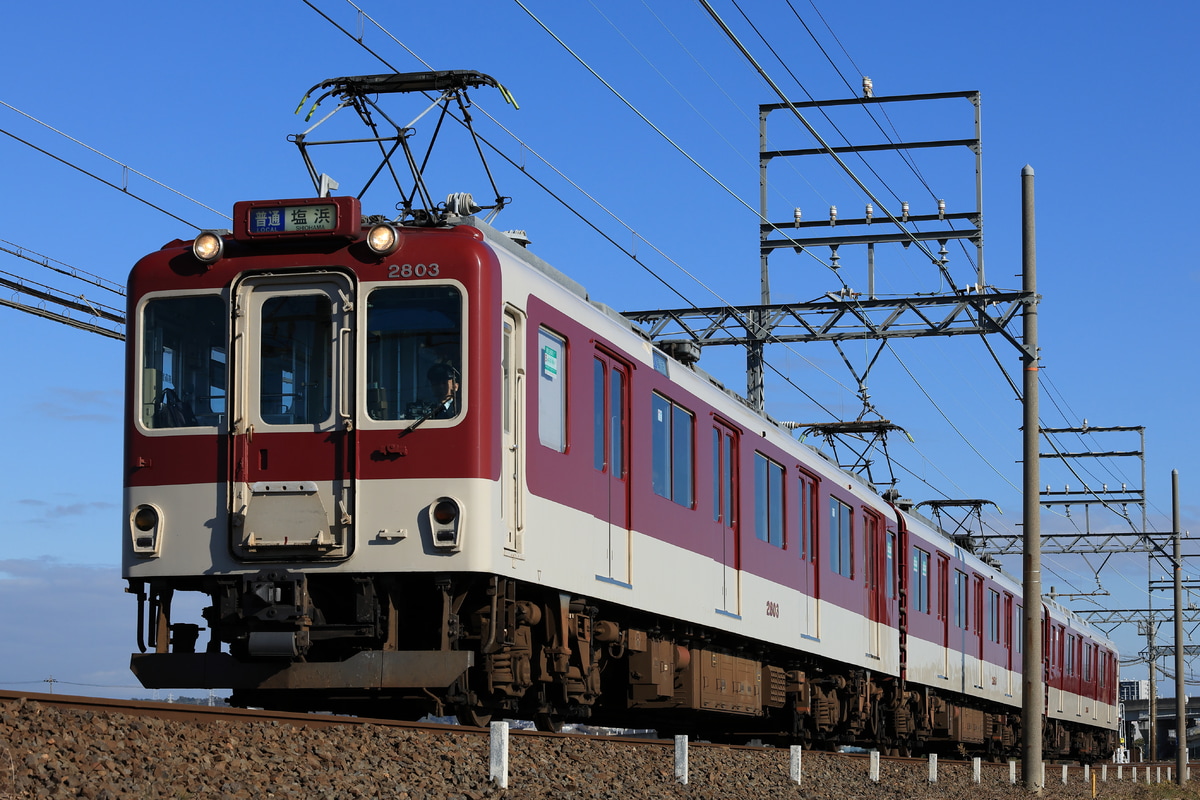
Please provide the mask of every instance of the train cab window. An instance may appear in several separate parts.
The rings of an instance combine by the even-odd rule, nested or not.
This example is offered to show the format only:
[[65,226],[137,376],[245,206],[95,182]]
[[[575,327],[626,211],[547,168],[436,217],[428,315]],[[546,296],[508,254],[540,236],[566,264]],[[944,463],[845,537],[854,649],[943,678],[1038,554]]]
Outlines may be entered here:
[[688,508],[692,508],[694,501],[694,416],[687,410],[658,394],[653,394],[651,403],[652,417],[651,437],[652,441],[652,485],[655,493]]
[[918,612],[930,613],[931,609],[930,594],[930,554],[919,548],[914,548],[912,566],[912,601],[914,610]]
[[217,426],[225,412],[226,392],[226,357],[227,317],[224,300],[215,294],[151,299],[143,308],[141,323],[142,335],[140,413],[142,424],[151,429]]
[[374,420],[453,419],[461,413],[465,387],[465,376],[462,369],[463,314],[461,292],[453,286],[404,286],[374,289],[367,298],[366,402],[368,415]]
[[758,539],[780,548],[784,548],[783,523],[784,510],[783,501],[783,484],[784,468],[760,453],[755,453],[755,531]]
[[836,574],[849,578],[854,577],[853,560],[853,511],[851,507],[834,497],[830,497],[830,524],[829,533],[831,570]]

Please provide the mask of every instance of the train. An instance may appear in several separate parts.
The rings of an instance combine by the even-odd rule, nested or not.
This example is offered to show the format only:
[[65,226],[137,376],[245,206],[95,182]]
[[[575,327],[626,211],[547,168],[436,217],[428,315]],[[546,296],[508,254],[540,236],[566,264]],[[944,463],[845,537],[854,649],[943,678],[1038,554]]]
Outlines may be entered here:
[[[315,196],[236,202],[231,229],[170,242],[132,267],[128,287],[122,576],[137,599],[137,646],[130,668],[145,688],[228,689],[233,705],[399,718],[454,716],[467,726],[520,718],[551,731],[571,722],[682,733],[717,741],[786,741],[819,748],[866,745],[889,752],[1015,756],[1021,745],[1022,592],[1019,582],[947,534],[894,491],[880,492],[707,375],[686,352],[662,346],[534,253],[525,232],[497,230],[477,215],[468,195],[452,195],[434,213],[401,220],[365,215],[357,196]],[[1053,600],[1040,602],[1046,691],[1043,736],[1046,756],[1093,761],[1110,757],[1117,743],[1117,652],[1112,642]]]

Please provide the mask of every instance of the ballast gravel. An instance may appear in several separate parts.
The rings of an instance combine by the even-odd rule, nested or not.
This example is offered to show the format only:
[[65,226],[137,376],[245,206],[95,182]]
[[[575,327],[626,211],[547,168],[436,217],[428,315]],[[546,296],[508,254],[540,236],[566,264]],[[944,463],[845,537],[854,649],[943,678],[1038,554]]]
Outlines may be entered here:
[[[222,800],[262,800],[266,798],[365,798],[481,800],[485,798],[620,800],[643,798],[701,798],[708,800],[905,800],[909,798],[997,800],[1032,797],[1022,786],[1010,784],[1008,765],[984,764],[980,782],[974,783],[971,763],[941,761],[936,783],[930,783],[928,762],[882,761],[879,782],[870,780],[868,758],[804,751],[800,784],[789,778],[790,754],[787,749],[733,748],[696,743],[689,747],[687,784],[676,779],[674,742],[631,744],[597,736],[551,737],[521,735],[515,730],[510,737],[508,787],[501,790],[489,777],[489,735],[369,725],[312,728],[279,722],[177,722],[111,712],[62,709],[33,701],[0,702],[0,800],[35,798],[199,798]],[[1148,785],[1145,767],[1134,784],[1130,764],[1118,782],[1116,765],[1107,766],[1107,781],[1100,781],[1100,765],[1093,766],[1098,798],[1200,798],[1194,783],[1181,789],[1165,782]],[[1049,764],[1043,798],[1092,798],[1092,785],[1079,766],[1071,767],[1064,786],[1061,766]]]

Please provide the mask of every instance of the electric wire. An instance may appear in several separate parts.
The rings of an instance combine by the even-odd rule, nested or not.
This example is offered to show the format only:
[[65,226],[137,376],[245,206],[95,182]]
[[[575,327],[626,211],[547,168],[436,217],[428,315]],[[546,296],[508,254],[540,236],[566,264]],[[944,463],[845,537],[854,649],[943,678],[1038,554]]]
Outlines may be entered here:
[[[661,136],[665,138],[690,161],[701,169],[711,179],[716,180],[708,170],[704,168],[689,155],[685,152],[656,125],[652,122],[641,112],[635,107],[609,83],[601,76],[577,54],[559,37],[552,31],[522,3],[518,0],[516,0],[517,4],[547,33],[562,47],[583,66],[607,88],[614,94],[641,119],[645,122]],[[814,398],[801,388],[796,383],[786,376],[772,364],[766,362],[766,366],[777,374],[784,378],[787,383],[798,390],[812,401],[819,407],[834,418],[838,418],[838,415],[834,414],[819,403]],[[385,31],[390,38],[394,41],[399,41],[389,33],[380,23],[369,16],[351,0],[346,1],[359,12],[361,16],[371,20],[373,24]],[[607,239],[615,245],[621,250],[631,257],[645,269],[649,270],[657,278],[662,281],[661,277],[657,276],[650,268],[638,259],[630,254],[627,250],[619,245],[610,237],[605,234],[601,234]],[[705,285],[680,265],[668,258],[673,264],[702,286]],[[599,232],[599,229],[575,210],[568,205],[564,203],[570,210],[592,227]],[[724,305],[732,311],[740,318],[740,314],[734,306],[726,301],[722,298],[719,298]],[[484,140],[489,146],[503,157],[515,164],[510,158],[485,139]],[[423,64],[428,68],[430,66],[423,60],[416,56],[411,49],[404,45],[404,49],[419,60]],[[348,32],[322,12],[318,12],[330,22],[341,29],[349,36]],[[999,473],[995,466],[987,462],[986,458],[977,450],[975,450],[976,454],[980,456],[990,468]],[[387,61],[368,48],[368,52],[370,52],[378,58],[386,65],[390,68],[394,70],[394,67],[387,63]],[[496,120],[489,115],[486,115],[510,135],[513,135]],[[523,147],[536,154],[536,151],[525,143],[521,142]],[[758,216],[758,212],[755,211],[738,198],[736,199]],[[732,194],[732,192],[719,181],[717,183],[728,192]],[[309,5],[315,9],[313,10],[319,10],[315,8],[309,0],[303,0]],[[942,410],[938,409],[939,413],[948,419]],[[634,235],[638,235],[632,228],[628,228]],[[608,213],[616,219],[615,215],[605,209],[607,214]],[[596,201],[584,192],[585,196],[588,196],[594,203]],[[803,360],[811,362],[810,360],[802,356],[800,356]],[[528,172],[522,167],[517,167],[524,172]],[[674,290],[672,286],[672,289],[676,294],[681,296],[679,292]],[[544,163],[548,163],[545,159],[541,159]],[[638,237],[643,241],[647,241],[642,237]],[[960,431],[959,435],[966,439]],[[554,170],[561,175],[562,173],[557,170]],[[583,192],[577,185],[576,188]],[[596,204],[603,208],[603,206],[598,203]],[[712,291],[710,287],[704,287]],[[486,110],[481,109],[486,114]],[[665,256],[660,250],[660,254]],[[559,202],[563,202],[560,198]],[[574,182],[570,182],[574,185]],[[849,389],[843,386],[843,388]],[[538,157],[541,158],[540,154]],[[685,297],[685,302],[687,302]]]
[[[574,213],[582,219],[588,224],[595,230],[597,230],[597,232],[601,232],[603,236],[611,242],[627,255],[634,259],[635,261],[642,265],[644,269],[648,269],[650,268],[646,265],[642,264],[642,263],[636,256],[636,255],[629,253],[626,249],[622,247],[613,240],[608,236],[600,231],[598,227],[593,224],[581,215],[580,215],[578,211],[574,209],[568,204],[559,199],[559,202],[563,202],[564,206],[568,208]],[[503,157],[510,161],[510,163],[513,163],[515,167],[516,165],[522,172],[526,172],[526,174],[528,174],[527,170],[522,166],[517,165],[513,160],[509,158],[502,152],[497,148],[489,142],[489,146]],[[638,113],[636,109],[633,109],[640,117],[649,124],[657,131],[666,138],[672,143],[672,145],[676,147],[676,149],[681,149],[671,140],[662,133],[657,127],[646,118],[639,111]],[[626,102],[623,97],[613,89],[612,88],[612,87],[608,85],[606,81],[602,78],[593,70],[585,64],[585,68],[586,66],[599,80],[607,86],[609,86],[610,90],[614,92],[614,94],[616,94],[621,98],[624,103],[625,101],[627,105],[630,105],[627,100]],[[768,365],[771,370],[785,379],[789,383],[795,386],[794,382],[793,382],[777,368],[772,364],[773,365]],[[579,63],[585,63],[576,55],[575,55],[573,51],[562,42],[558,38],[556,35],[554,38],[559,41],[560,44],[566,49],[574,56],[577,57],[575,58],[581,62]],[[643,237],[631,228],[628,227],[630,226],[626,226],[634,235],[636,237],[642,241],[646,241],[649,245],[649,242]],[[1012,383],[1011,378],[1008,374],[1006,370],[1003,373],[1014,389],[1015,391],[1015,384]],[[524,10],[540,24],[542,24],[536,17],[529,12],[529,10],[522,5],[523,10]],[[526,143],[522,142],[521,145],[531,152],[534,152],[536,155],[536,151],[529,147]],[[986,463],[993,469],[995,469],[994,465],[991,465],[987,460],[987,459],[977,452],[977,453],[984,461]],[[587,195],[591,201],[598,203],[596,204],[602,208],[604,207],[593,198],[591,197],[585,192],[584,193],[586,197]],[[949,422],[947,415],[938,408],[938,411]],[[538,154],[539,159],[540,159],[545,163],[550,164],[546,160],[539,155]],[[996,357],[994,353],[994,351],[991,351],[989,346],[989,351],[992,352],[993,358],[995,359]],[[613,215],[606,209],[605,209],[607,214],[608,213],[615,218],[615,215]],[[561,175],[562,175],[562,173],[556,169],[554,170]],[[1068,581],[1069,584],[1074,588],[1074,584]],[[404,48],[410,52],[410,53],[413,52],[406,47]],[[576,186],[576,189],[582,191],[580,187]],[[689,160],[692,160],[694,164],[695,163],[694,159],[691,159],[689,155]],[[707,170],[702,170],[704,171],[711,176],[711,173],[708,173]],[[546,29],[549,34],[550,32],[553,37],[554,35],[547,29]],[[373,20],[371,21],[378,25],[378,23]],[[494,118],[493,117],[493,122],[497,122],[499,125],[498,121],[494,120]],[[360,10],[360,14],[366,15]],[[907,468],[903,468],[907,471],[911,472],[911,470],[907,470]],[[687,274],[687,270],[684,270],[685,274]],[[519,1],[519,0],[518,1],[518,5],[521,5]],[[959,435],[962,436],[961,432],[959,432]],[[650,270],[653,275],[653,270]],[[1011,481],[1008,481],[1010,484],[1011,486]],[[351,5],[355,5],[352,2]],[[717,184],[720,184],[719,180]],[[573,184],[574,186],[574,182],[570,182]],[[676,294],[680,294],[677,291]],[[370,19],[369,15],[367,18]],[[503,128],[502,124],[500,127]],[[530,175],[531,179],[533,176]],[[544,30],[545,26],[543,25]],[[907,370],[907,367],[904,368]],[[538,182],[539,184],[540,186],[540,182]],[[699,166],[698,163],[697,166]],[[661,250],[660,253],[661,255]],[[675,265],[678,266],[680,265]],[[914,380],[915,382],[915,377]]]
[[125,171],[130,172],[199,206],[227,220],[232,220],[229,216],[187,195],[148,175],[143,173],[62,131],[0,99],[0,104],[84,148],[118,165]]
[[196,230],[203,230],[201,227],[130,191],[126,188],[119,186],[73,163],[50,152],[5,129],[0,128],[0,133],[5,135],[63,164],[148,206]]
[[[720,303],[748,329],[752,326],[743,316],[737,307],[672,258],[626,223],[617,215],[558,169],[532,147],[511,131],[479,104],[475,102],[474,109],[485,116],[529,152],[638,239],[645,243],[694,282],[717,298]],[[648,265],[589,220],[563,198],[548,189],[544,183],[538,180],[522,166],[486,138],[481,136],[481,141],[532,180],[565,208],[598,233],[669,289],[692,309],[699,307],[658,274]],[[364,11],[352,0],[345,0],[364,18],[370,21],[429,70],[433,67],[403,44],[380,23]],[[789,346],[785,345],[793,353],[848,392],[852,391],[821,367]],[[319,9],[309,0],[301,0],[351,39],[355,38],[342,26]],[[836,420],[837,415],[827,409],[805,390],[789,380],[790,384],[816,405]],[[397,71],[388,61],[368,47],[368,52],[390,69]]]

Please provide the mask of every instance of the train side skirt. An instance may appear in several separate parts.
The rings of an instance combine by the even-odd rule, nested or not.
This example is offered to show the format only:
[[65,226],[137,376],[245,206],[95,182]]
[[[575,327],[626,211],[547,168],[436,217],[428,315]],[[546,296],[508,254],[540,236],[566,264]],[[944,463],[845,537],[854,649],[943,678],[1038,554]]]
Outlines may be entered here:
[[151,689],[179,688],[280,689],[370,689],[448,687],[474,665],[474,653],[470,651],[370,651],[360,653],[342,662],[275,662],[243,663],[224,653],[148,653],[131,655],[130,668],[144,687]]

